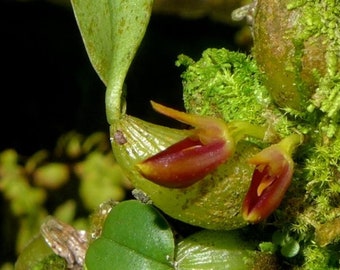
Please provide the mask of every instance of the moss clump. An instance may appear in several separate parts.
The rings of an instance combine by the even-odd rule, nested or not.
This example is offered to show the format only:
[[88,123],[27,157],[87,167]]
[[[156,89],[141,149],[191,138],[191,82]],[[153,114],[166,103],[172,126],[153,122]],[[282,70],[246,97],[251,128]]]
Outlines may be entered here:
[[[337,255],[330,246],[339,242],[339,229],[333,230],[331,237],[327,233],[328,225],[336,224],[340,216],[339,211],[340,195],[340,135],[338,122],[327,113],[318,108],[313,110],[300,113],[292,107],[281,108],[271,99],[263,80],[264,75],[259,70],[256,63],[251,57],[235,52],[230,52],[224,49],[208,49],[203,54],[201,59],[196,62],[188,57],[182,55],[176,63],[188,67],[182,76],[184,88],[184,100],[187,110],[193,113],[209,115],[220,117],[226,121],[243,120],[259,125],[267,125],[271,131],[279,137],[283,137],[296,132],[305,133],[305,141],[295,156],[295,171],[293,181],[283,202],[270,221],[277,229],[288,235],[292,235],[297,244],[301,246],[301,251],[291,259],[297,265],[305,267],[312,265],[315,258],[308,258],[306,254],[310,252],[316,256],[324,256],[324,260],[320,261],[318,265],[327,265],[332,268]],[[323,80],[336,79],[325,76],[320,78],[318,87],[322,87],[326,93],[338,92],[329,84],[322,84]],[[315,245],[316,238],[319,245]],[[290,115],[287,111],[293,111]],[[264,227],[264,233],[268,230]]]
[[196,62],[186,56],[180,55],[176,64],[186,66],[187,70],[182,75],[184,90],[184,102],[187,109],[192,113],[203,115],[209,115],[222,118],[228,122],[232,120],[246,120],[253,124],[265,124],[266,120],[265,115],[270,102],[270,97],[262,82],[263,78],[255,62],[249,57],[242,53],[232,52],[225,49],[208,49],[202,53],[202,58]]

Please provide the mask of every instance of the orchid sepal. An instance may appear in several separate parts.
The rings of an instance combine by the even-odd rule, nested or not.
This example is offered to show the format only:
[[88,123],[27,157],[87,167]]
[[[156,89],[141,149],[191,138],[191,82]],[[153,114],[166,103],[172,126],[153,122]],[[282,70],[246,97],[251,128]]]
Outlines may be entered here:
[[235,143],[233,138],[230,133],[226,124],[223,120],[216,118],[189,114],[169,108],[152,101],[152,105],[155,110],[165,115],[173,118],[186,124],[193,126],[194,128],[189,136],[151,157],[136,165],[141,174],[146,178],[162,186],[174,188],[184,188],[190,186],[210,173],[232,156],[235,150]]
[[277,144],[272,145],[258,153],[249,160],[249,163],[256,166],[252,178],[251,184],[243,202],[242,211],[243,218],[250,223],[257,223],[267,218],[280,204],[285,194],[291,183],[294,170],[294,162],[291,156],[296,147],[301,144],[303,139],[302,135],[294,134],[287,137]]

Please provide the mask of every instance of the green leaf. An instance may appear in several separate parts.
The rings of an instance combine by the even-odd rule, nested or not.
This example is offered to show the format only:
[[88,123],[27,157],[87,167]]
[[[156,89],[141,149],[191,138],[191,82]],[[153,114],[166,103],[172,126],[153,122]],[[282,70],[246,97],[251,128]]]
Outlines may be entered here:
[[106,269],[118,269],[122,270],[139,269],[166,269],[173,269],[174,249],[174,241],[172,232],[167,222],[153,206],[144,204],[138,201],[131,200],[120,203],[112,209],[104,224],[102,235],[90,245],[86,255],[86,266],[88,270],[97,269],[105,270]]
[[282,244],[281,253],[282,255],[289,258],[293,257],[297,255],[300,249],[300,247],[299,243],[295,240],[291,238],[283,245]]
[[15,264],[15,270],[44,270],[46,269],[55,270],[59,269],[60,270],[66,269],[66,264],[65,260],[58,256],[54,254],[52,250],[46,243],[43,237],[40,234],[34,238],[30,242],[21,253],[17,260]]
[[275,231],[272,236],[272,242],[277,245],[282,246],[286,242],[289,237],[287,234],[285,234],[280,231]]
[[72,4],[79,28],[81,32],[86,49],[92,64],[101,79],[107,87],[106,104],[109,123],[119,117],[121,108],[120,100],[124,81],[129,67],[140,43],[144,35],[150,17],[153,0],[71,0]]
[[271,242],[263,242],[259,244],[259,249],[263,252],[267,252],[271,254],[274,254],[275,253],[277,249],[277,245]]
[[242,239],[238,231],[202,231],[185,239],[179,243],[176,256],[176,264],[178,270],[190,269],[225,269],[236,270],[259,269],[277,269],[276,261],[274,256],[267,253],[256,251],[254,249],[254,245],[245,239]]
[[299,253],[300,247],[299,243],[287,234],[279,231],[275,231],[272,237],[273,244],[276,245],[281,246],[281,254],[286,257],[291,258],[289,257],[293,257]]

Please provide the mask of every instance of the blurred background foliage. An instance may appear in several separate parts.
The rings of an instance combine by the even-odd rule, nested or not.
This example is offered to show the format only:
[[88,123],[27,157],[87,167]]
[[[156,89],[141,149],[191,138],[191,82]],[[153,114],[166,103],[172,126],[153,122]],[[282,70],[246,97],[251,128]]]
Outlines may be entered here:
[[51,215],[80,229],[88,229],[88,223],[87,218],[101,203],[110,199],[120,201],[126,197],[127,191],[131,189],[131,185],[123,175],[120,168],[115,162],[109,146],[106,134],[101,132],[96,132],[89,136],[83,137],[78,133],[70,132],[60,138],[54,151],[41,150],[28,157],[21,156],[13,149],[5,150],[0,153],[0,190],[2,197],[2,207],[3,211],[1,228],[3,246],[0,250],[5,251],[5,257],[14,257],[19,254],[31,239],[39,233],[40,227],[47,215]]
[[[114,159],[110,149],[104,102],[104,86],[95,73],[87,57],[70,5],[68,0],[24,1],[5,0],[0,3],[0,33],[2,41],[2,90],[0,94],[0,119],[2,124],[0,146],[0,213],[1,217],[0,234],[0,269],[12,269],[17,255],[32,237],[38,233],[41,224],[47,215],[52,215],[61,220],[82,229],[87,228],[87,216],[102,202],[108,199],[122,200],[130,197],[131,186],[122,174]],[[251,39],[248,28],[244,24],[232,22],[230,18],[231,11],[250,1],[234,0],[155,0],[153,13],[147,32],[127,77],[128,94],[127,99],[129,113],[147,120],[164,123],[164,118],[157,119],[149,105],[150,99],[179,107],[183,106],[182,101],[181,70],[174,65],[178,54],[184,53],[195,59],[199,58],[203,50],[210,47],[220,48],[224,47],[231,50],[248,51],[251,45]]]

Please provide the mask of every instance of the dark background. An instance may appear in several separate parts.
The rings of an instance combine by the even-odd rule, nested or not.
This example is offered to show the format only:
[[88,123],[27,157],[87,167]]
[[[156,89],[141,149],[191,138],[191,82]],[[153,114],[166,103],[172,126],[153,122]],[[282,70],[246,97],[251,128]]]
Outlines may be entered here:
[[[105,113],[104,96],[105,88],[93,69],[88,58],[71,9],[41,1],[20,2],[3,0],[0,4],[0,46],[1,62],[0,121],[0,152],[11,147],[21,155],[28,156],[42,149],[53,149],[59,136],[71,130],[75,130],[85,135],[98,131],[108,131]],[[207,18],[187,20],[174,16],[153,15],[146,34],[126,79],[128,93],[127,97],[128,113],[147,120],[157,121],[157,117],[148,104],[150,99],[178,108],[183,108],[180,73],[184,70],[175,66],[177,55],[185,53],[197,61],[203,50],[209,47],[224,47],[235,50],[241,50],[233,42],[235,32],[240,29],[215,22]],[[6,258],[0,258],[0,265],[5,261],[15,260],[14,243],[9,247],[3,240],[0,249],[5,251]],[[5,215],[4,198],[0,197],[0,216]],[[1,239],[16,239],[14,237],[0,235]]]
[[[43,148],[53,148],[58,137],[69,130],[76,130],[84,134],[88,134],[98,130],[108,130],[105,115],[104,94],[105,88],[90,65],[71,9],[38,1],[23,3],[8,1],[0,4],[1,70],[0,114],[1,130],[0,151],[9,148],[14,148],[22,155],[29,155]],[[180,74],[183,70],[175,66],[177,55],[184,53],[195,59],[199,58],[203,50],[209,47],[226,47],[230,49],[237,49],[233,43],[233,36],[237,28],[231,28],[224,24],[211,21],[207,18],[196,20],[186,20],[173,16],[152,15],[147,32],[127,77],[128,101],[128,113],[147,119],[152,114],[148,100],[152,99],[169,105],[181,107],[181,83]]]

